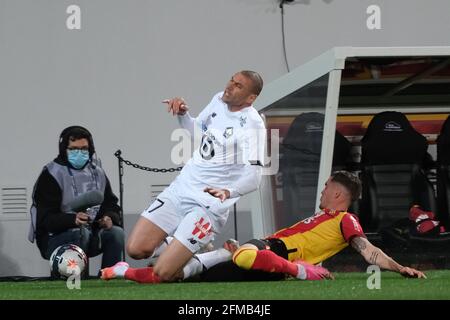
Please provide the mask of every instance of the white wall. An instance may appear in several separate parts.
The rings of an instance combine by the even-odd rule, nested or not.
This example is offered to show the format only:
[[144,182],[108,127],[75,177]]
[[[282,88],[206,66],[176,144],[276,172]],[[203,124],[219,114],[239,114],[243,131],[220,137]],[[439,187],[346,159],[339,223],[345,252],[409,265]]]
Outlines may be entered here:
[[[114,189],[118,193],[117,162],[112,154],[120,147],[125,157],[143,164],[158,167],[171,167],[170,152],[175,143],[170,140],[170,135],[177,122],[165,112],[161,100],[175,95],[184,96],[196,115],[215,93],[220,90],[235,71],[242,69],[253,69],[261,73],[267,83],[286,73],[281,46],[281,23],[279,5],[275,0],[133,0],[129,1],[107,0],[0,0],[0,132],[1,136],[0,187],[25,186],[29,193],[43,165],[56,155],[58,136],[62,129],[73,124],[85,125],[93,134],[97,149]],[[322,0],[306,1],[285,5],[287,54],[291,69],[334,46],[389,46],[450,45],[450,2],[446,0],[370,0]],[[0,275],[47,275],[46,263],[40,260],[37,250],[24,239],[28,221],[23,215],[7,220],[0,214]],[[150,184],[169,183],[175,175],[149,174],[127,167],[125,173],[125,214],[140,213],[149,203]],[[81,30],[67,30],[66,25],[66,7],[75,3],[81,7]],[[375,3],[381,7],[381,30],[368,30],[366,26],[366,7]],[[238,206],[238,210],[248,210],[249,200],[243,199]]]

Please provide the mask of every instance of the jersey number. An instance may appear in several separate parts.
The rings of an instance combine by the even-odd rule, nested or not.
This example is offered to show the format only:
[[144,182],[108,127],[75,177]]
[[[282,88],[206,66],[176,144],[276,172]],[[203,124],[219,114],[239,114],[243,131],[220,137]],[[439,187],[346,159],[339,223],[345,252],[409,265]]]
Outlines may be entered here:
[[209,160],[214,157],[215,153],[214,149],[213,142],[208,136],[204,135],[202,138],[200,149],[199,151],[202,158],[206,160]]

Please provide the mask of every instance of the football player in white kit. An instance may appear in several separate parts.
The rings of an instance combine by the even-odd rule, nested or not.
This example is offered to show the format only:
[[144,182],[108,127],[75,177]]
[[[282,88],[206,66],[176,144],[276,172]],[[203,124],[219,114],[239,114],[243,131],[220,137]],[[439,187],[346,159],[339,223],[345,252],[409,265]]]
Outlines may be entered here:
[[[257,189],[260,184],[266,136],[265,123],[252,105],[262,89],[263,81],[257,72],[244,70],[234,74],[227,84],[225,90],[215,95],[203,111],[195,119],[190,116],[185,100],[179,97],[162,101],[168,105],[168,111],[177,116],[181,126],[189,131],[193,137],[199,130],[202,135],[200,146],[195,150],[193,155],[176,178],[142,214],[130,235],[127,244],[127,254],[136,259],[144,259],[150,257],[155,251],[162,252],[153,267],[134,269],[124,262],[102,270],[102,278],[106,280],[119,277],[146,283],[154,283],[186,278],[191,274],[189,263],[195,253],[212,241],[215,234],[220,233],[227,220],[230,208],[243,195]],[[169,245],[164,240],[169,236],[174,236]]]

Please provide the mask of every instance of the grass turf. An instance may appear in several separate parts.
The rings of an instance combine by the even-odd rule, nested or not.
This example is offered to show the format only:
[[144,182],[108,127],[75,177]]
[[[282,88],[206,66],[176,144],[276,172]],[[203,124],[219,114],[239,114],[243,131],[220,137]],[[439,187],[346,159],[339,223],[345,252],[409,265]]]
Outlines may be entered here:
[[335,273],[335,281],[305,281],[291,280],[271,282],[195,283],[189,282],[152,285],[143,285],[123,280],[114,280],[107,282],[100,280],[81,280],[81,290],[69,290],[64,281],[0,282],[0,300],[15,299],[25,300],[30,299],[84,299],[88,300],[99,299],[119,299],[123,300],[136,299],[167,300],[241,300],[265,300],[324,299],[328,300],[343,299],[450,299],[450,270],[436,270],[426,272],[428,279],[406,279],[395,273],[387,272],[381,272],[381,289],[368,290],[367,286],[368,273]]

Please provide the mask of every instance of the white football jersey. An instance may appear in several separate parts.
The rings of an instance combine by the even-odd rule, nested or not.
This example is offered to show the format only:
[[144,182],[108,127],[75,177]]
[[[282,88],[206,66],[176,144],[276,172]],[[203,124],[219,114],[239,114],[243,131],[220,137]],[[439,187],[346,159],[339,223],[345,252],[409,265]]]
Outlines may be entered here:
[[261,117],[252,105],[237,112],[230,112],[227,105],[222,100],[223,91],[213,97],[211,101],[197,117],[193,118],[188,114],[178,117],[182,127],[187,129],[194,135],[201,131],[201,142],[198,149],[194,150],[193,156],[184,167],[177,179],[186,186],[190,186],[195,191],[202,191],[207,186],[237,190],[240,195],[257,188],[243,186],[246,182],[242,180],[246,168],[257,165],[261,166],[264,162],[264,152],[266,140],[266,131],[264,123]]

